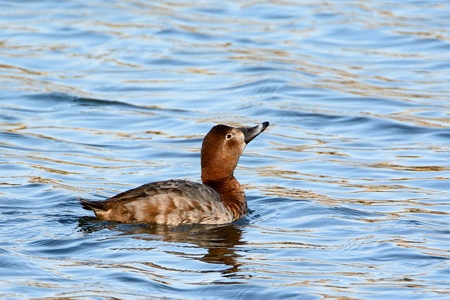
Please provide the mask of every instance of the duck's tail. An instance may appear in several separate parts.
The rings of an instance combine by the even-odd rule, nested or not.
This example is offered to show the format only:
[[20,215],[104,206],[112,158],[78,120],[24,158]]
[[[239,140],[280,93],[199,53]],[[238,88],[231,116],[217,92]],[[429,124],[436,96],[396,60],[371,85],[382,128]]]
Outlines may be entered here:
[[78,198],[79,201],[82,206],[83,209],[95,211],[96,210],[107,210],[103,201],[94,201],[81,198]]

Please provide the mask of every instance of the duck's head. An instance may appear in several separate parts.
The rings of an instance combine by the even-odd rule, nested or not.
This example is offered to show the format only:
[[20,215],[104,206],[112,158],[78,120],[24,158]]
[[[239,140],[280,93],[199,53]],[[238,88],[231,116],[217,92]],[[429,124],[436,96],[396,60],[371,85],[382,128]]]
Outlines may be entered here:
[[253,127],[237,128],[224,125],[217,125],[212,128],[204,138],[201,151],[201,162],[202,180],[204,183],[218,181],[228,178],[232,176],[239,159],[247,144],[255,138],[269,126],[269,122],[264,122]]

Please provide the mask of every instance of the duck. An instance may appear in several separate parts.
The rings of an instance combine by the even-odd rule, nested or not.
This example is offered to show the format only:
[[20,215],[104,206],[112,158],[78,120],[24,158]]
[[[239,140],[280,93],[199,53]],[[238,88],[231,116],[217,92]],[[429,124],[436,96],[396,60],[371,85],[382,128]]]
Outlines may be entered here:
[[244,218],[248,211],[246,196],[243,188],[234,175],[234,171],[246,146],[270,125],[267,121],[252,127],[236,127],[220,124],[213,127],[204,137],[201,149],[201,179],[202,183],[179,179],[175,179],[148,183],[121,193],[105,200],[97,201],[82,198],[78,199],[84,209],[93,211],[98,219],[123,223],[146,223],[177,226],[181,225],[204,224],[214,225],[231,223]]

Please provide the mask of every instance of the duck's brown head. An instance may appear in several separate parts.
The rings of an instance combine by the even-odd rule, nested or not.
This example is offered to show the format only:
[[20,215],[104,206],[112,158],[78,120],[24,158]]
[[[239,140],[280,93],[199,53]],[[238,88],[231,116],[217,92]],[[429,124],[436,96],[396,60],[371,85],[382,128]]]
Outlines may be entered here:
[[220,181],[231,177],[241,155],[247,144],[255,138],[269,126],[269,122],[264,122],[253,127],[243,128],[237,128],[224,125],[217,125],[212,128],[204,138],[201,151],[201,161],[202,181],[203,183]]

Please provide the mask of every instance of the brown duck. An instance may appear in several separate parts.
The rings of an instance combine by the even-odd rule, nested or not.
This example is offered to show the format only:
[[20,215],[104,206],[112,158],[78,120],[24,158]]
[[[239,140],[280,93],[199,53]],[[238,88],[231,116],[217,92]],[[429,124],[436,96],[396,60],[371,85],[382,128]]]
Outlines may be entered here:
[[92,210],[99,219],[128,223],[140,222],[171,225],[190,224],[220,224],[229,223],[241,219],[247,212],[247,203],[244,191],[240,184],[234,176],[234,171],[245,146],[269,126],[269,122],[264,122],[254,127],[242,128],[236,128],[225,125],[215,125],[204,138],[201,151],[201,177],[203,184],[184,180],[172,180],[149,183],[124,192],[103,201],[79,200],[84,209]]

